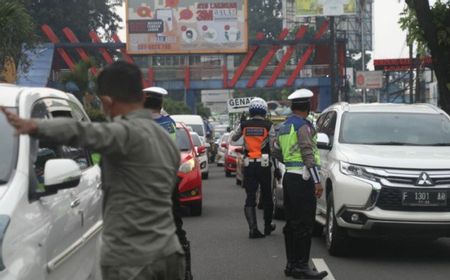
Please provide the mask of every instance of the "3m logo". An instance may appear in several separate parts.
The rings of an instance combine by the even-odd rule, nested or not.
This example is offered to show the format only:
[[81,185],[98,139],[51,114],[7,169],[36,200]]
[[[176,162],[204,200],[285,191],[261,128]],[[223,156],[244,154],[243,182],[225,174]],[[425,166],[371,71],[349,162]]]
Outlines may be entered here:
[[431,178],[426,172],[422,172],[419,177],[417,181],[416,180],[416,185],[421,186],[433,186],[434,184],[433,180]]

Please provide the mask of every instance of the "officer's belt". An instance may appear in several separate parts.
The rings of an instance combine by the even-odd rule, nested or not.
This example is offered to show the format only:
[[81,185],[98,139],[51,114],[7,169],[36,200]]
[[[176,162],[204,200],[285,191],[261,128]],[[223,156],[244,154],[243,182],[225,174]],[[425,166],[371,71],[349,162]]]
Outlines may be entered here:
[[303,167],[304,165],[304,163],[300,162],[287,162],[286,164],[285,162],[285,167]]
[[260,158],[248,158],[248,160],[250,163],[253,162],[260,162],[263,160]]

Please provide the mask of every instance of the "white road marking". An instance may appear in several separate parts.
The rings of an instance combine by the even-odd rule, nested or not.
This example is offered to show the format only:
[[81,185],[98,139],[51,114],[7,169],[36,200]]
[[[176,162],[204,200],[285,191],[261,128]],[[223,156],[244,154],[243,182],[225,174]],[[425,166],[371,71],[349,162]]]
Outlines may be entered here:
[[314,259],[313,257],[312,261],[314,265],[318,272],[319,271],[327,271],[329,275],[322,280],[335,280],[335,279],[331,271],[325,262],[324,259]]

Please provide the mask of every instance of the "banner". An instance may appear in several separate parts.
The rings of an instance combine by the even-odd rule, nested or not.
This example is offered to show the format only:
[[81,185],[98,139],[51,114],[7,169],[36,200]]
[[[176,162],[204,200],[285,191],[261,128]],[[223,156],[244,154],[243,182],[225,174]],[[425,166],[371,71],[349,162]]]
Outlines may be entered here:
[[357,4],[356,0],[296,0],[296,16],[299,17],[325,16],[332,16],[351,15],[357,13]]
[[218,53],[236,53],[247,52],[248,44],[247,9],[247,0],[127,0],[126,6],[127,52],[131,54],[161,54]]
[[383,88],[383,71],[357,71],[356,74],[356,87],[362,89],[362,88],[369,89],[376,89]]

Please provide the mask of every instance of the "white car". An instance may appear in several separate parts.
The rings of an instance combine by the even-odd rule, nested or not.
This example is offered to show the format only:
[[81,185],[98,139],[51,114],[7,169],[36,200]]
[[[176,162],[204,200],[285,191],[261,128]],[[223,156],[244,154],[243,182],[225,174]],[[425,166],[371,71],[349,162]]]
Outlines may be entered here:
[[209,144],[208,143],[204,143],[197,133],[195,132],[190,132],[198,157],[200,163],[200,167],[202,176],[202,179],[208,179],[209,175],[209,165],[207,151],[206,153]]
[[412,105],[378,104],[354,104],[340,103],[325,110],[317,121],[321,159],[321,175],[325,193],[318,201],[316,221],[325,226],[326,243],[330,254],[345,254],[348,249],[349,237],[398,236],[429,238],[450,237],[450,117],[437,107],[428,104]]
[[[54,145],[34,139],[28,136],[14,136],[14,131],[6,121],[4,115],[0,113],[0,234],[1,238],[0,271],[0,279],[27,280],[31,279],[42,280],[84,280],[92,278],[97,268],[96,257],[99,237],[102,227],[101,206],[102,200],[100,167],[93,164],[89,151],[75,147]],[[11,85],[0,84],[0,105],[19,114],[23,118],[51,119],[58,117],[65,117],[85,121],[89,120],[80,103],[71,95],[53,89],[43,88],[23,88]]]
[[228,139],[230,134],[230,133],[226,132],[228,133],[224,133],[218,141],[218,149],[216,157],[216,162],[218,166],[222,166],[224,165],[225,155],[227,148]]

